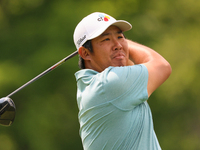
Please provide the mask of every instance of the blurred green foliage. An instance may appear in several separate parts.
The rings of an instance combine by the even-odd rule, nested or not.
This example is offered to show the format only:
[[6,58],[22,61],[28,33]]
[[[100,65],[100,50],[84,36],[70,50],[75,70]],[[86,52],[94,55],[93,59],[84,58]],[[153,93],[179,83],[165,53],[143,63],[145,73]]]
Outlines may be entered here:
[[[133,29],[125,33],[128,38],[152,48],[157,51],[169,61],[173,70],[172,74],[168,80],[158,89],[154,93],[148,101],[151,107],[153,115],[155,128],[161,147],[165,150],[199,150],[200,146],[199,142],[200,136],[200,113],[199,90],[200,81],[198,77],[200,73],[200,16],[200,1],[196,0],[165,0],[159,1],[153,0],[149,1],[145,0],[98,0],[94,1],[74,0],[0,0],[0,93],[1,97],[6,96],[17,88],[74,51],[75,47],[73,43],[73,32],[76,25],[82,18],[91,13],[96,11],[108,13],[118,19],[123,19],[128,21],[133,25]],[[17,109],[16,119],[12,126],[8,127],[0,126],[0,150],[6,150],[78,150],[82,149],[81,141],[79,135],[78,110],[76,102],[76,83],[74,74],[78,69],[78,57],[76,56],[49,74],[35,82],[11,97],[15,102]]]

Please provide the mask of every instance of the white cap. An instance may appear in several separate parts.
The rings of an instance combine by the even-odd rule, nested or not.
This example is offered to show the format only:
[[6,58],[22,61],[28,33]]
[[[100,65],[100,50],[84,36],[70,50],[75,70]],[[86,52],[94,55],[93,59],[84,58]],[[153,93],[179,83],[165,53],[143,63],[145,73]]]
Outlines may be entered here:
[[122,20],[117,20],[111,16],[104,13],[99,12],[95,12],[91,14],[82,19],[76,27],[73,36],[75,45],[78,50],[87,40],[90,40],[95,38],[102,34],[109,26],[114,25],[118,27],[123,32],[131,29],[132,27],[132,26],[129,22]]

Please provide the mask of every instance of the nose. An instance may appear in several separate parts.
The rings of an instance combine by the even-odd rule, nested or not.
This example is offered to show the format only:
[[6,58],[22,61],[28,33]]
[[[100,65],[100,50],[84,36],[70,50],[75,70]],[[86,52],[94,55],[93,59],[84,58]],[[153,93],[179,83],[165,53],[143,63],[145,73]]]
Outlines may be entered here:
[[121,50],[122,49],[122,45],[121,44],[118,40],[114,40],[114,43],[113,50]]

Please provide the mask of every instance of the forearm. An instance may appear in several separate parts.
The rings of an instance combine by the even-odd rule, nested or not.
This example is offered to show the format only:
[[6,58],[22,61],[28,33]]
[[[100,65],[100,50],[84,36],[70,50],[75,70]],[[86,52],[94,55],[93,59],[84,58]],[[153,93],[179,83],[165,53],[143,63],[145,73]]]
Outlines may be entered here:
[[135,42],[128,40],[129,50],[129,59],[135,63],[136,64],[141,64],[153,61],[165,61],[165,59],[159,54],[155,51],[150,48]]
[[129,54],[129,59],[133,61],[136,64],[140,64],[148,62],[150,60],[149,56],[150,58],[150,54],[146,49],[148,48],[144,48],[143,45],[137,43],[132,41],[128,40]]
[[150,48],[147,47],[137,43],[128,40],[129,52],[129,59],[133,61],[136,64],[143,64],[147,67],[149,76],[148,79],[148,83],[147,88],[149,97],[167,78],[168,78],[171,73],[171,67],[169,63],[159,54],[155,51]]

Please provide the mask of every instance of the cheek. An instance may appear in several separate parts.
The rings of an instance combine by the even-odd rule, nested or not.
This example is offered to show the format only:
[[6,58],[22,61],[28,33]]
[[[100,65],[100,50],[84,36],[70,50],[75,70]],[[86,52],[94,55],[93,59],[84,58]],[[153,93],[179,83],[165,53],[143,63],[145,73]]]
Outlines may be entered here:
[[102,63],[106,61],[106,59],[109,59],[106,57],[110,56],[106,53],[106,51],[102,49],[95,49],[94,54],[92,58],[96,63]]
[[126,41],[123,45],[124,52],[125,51],[128,55],[128,50],[129,52],[128,47],[128,43]]

